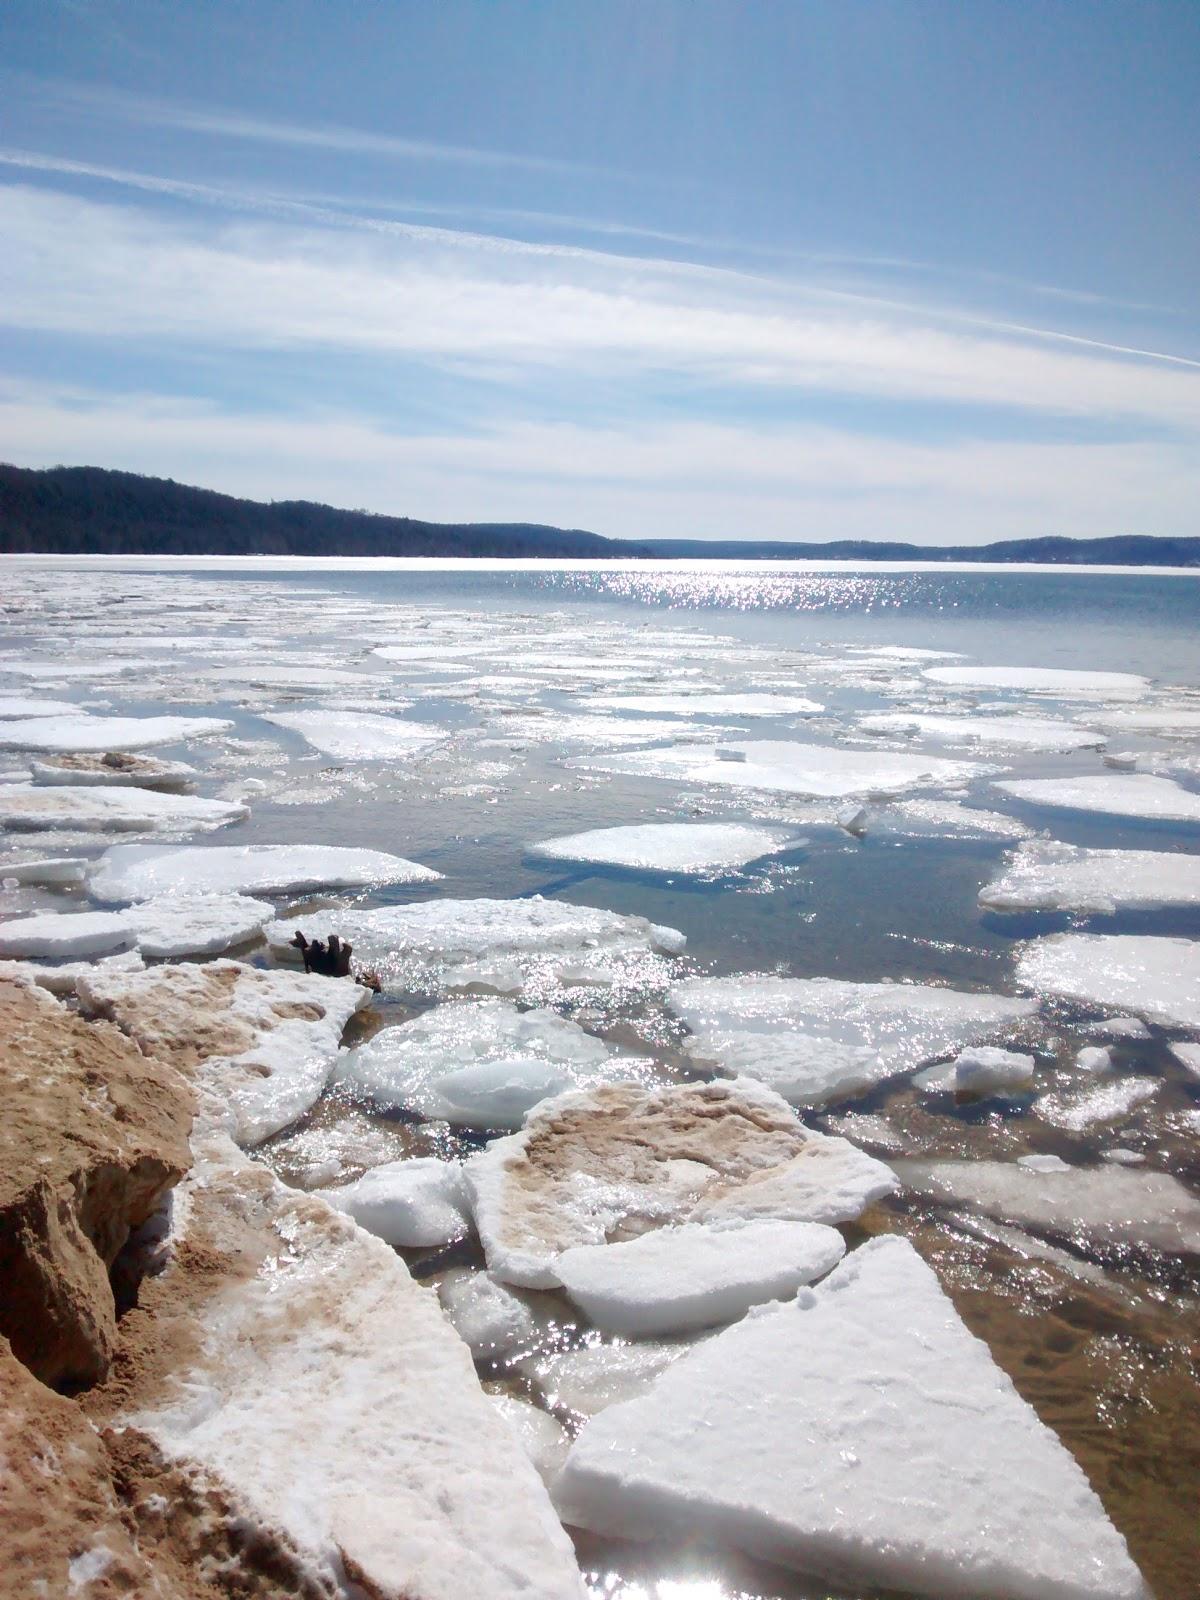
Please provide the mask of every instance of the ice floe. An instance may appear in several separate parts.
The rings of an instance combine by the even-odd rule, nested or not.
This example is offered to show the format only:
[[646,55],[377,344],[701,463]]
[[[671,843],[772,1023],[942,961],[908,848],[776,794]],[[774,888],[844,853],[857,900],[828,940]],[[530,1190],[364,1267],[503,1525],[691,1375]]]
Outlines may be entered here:
[[601,711],[608,709],[674,715],[683,717],[702,716],[763,717],[817,714],[825,709],[822,704],[806,697],[774,693],[679,693],[594,697],[587,702],[594,710]]
[[908,713],[888,713],[860,716],[857,726],[863,732],[896,735],[915,735],[939,743],[1056,753],[1098,747],[1104,743],[1104,736],[1071,723],[998,715],[973,717]]
[[163,895],[209,892],[261,894],[303,894],[322,889],[371,887],[387,884],[429,882],[442,875],[406,859],[375,850],[323,845],[263,845],[178,848],[142,845],[118,845],[105,851],[90,882],[89,893],[102,903],[120,903]]
[[600,829],[550,839],[529,847],[529,854],[547,859],[615,866],[647,871],[699,873],[736,868],[772,853],[796,846],[797,838],[780,831],[732,823],[650,823]]
[[[288,1190],[259,1164],[240,1159],[227,1140],[202,1140],[196,1166],[182,1185],[185,1225],[209,1253],[234,1263],[230,1277],[189,1313],[186,1299],[169,1320],[187,1354],[173,1353],[168,1376],[150,1398],[134,1399],[119,1420],[145,1430],[170,1459],[193,1463],[217,1475],[252,1513],[248,1520],[284,1529],[306,1555],[313,1580],[341,1595],[350,1587],[383,1600],[478,1600],[585,1600],[576,1562],[541,1480],[509,1424],[480,1389],[469,1353],[446,1323],[431,1292],[415,1283],[393,1251],[315,1196]],[[167,1266],[166,1290],[183,1267]]]
[[73,715],[24,718],[0,723],[0,750],[59,752],[118,752],[209,737],[228,731],[233,726],[230,722],[216,718],[161,716],[137,717],[95,716],[80,712]]
[[621,1537],[702,1537],[845,1586],[866,1586],[960,1600],[1144,1600],[1140,1575],[1082,1471],[959,1319],[933,1273],[906,1241],[890,1237],[871,1241],[848,1257],[824,1283],[790,1305],[772,1306],[707,1341],[662,1374],[645,1396],[602,1412],[585,1426],[567,1458],[557,1495],[573,1521]]
[[180,832],[209,831],[246,819],[250,814],[248,806],[205,798],[142,789],[51,787],[15,784],[0,786],[0,828],[28,831],[71,829],[82,832]]
[[1028,837],[1032,831],[1025,823],[1005,814],[963,805],[957,801],[928,798],[916,798],[895,803],[885,816],[894,827],[898,823],[922,830],[943,831],[962,837],[995,837],[1017,839]]
[[0,861],[0,881],[10,880],[19,885],[30,885],[55,887],[67,884],[83,883],[91,864],[85,857],[54,857],[28,860],[16,862]]
[[1091,1168],[1063,1166],[1033,1168],[1027,1164],[982,1160],[917,1161],[899,1157],[893,1164],[905,1187],[929,1197],[976,1209],[995,1217],[1086,1244],[1143,1246],[1169,1253],[1200,1254],[1200,1201],[1174,1177],[1162,1172],[1126,1170],[1110,1166]]
[[140,902],[117,914],[132,929],[142,955],[154,959],[216,954],[254,939],[275,915],[272,907],[252,898],[234,894],[165,895]]
[[1195,1077],[1200,1078],[1200,1043],[1175,1042],[1170,1045],[1171,1054],[1187,1071]]
[[25,718],[72,717],[85,714],[76,703],[21,696],[0,696],[0,720],[13,720]]
[[121,914],[108,912],[47,912],[0,922],[0,957],[20,959],[58,959],[69,960],[105,955],[127,949],[135,942],[135,933]]
[[189,764],[122,752],[109,751],[102,755],[70,754],[31,762],[32,781],[40,785],[108,786],[176,789],[188,784],[198,776],[197,770]]
[[1043,1120],[1072,1132],[1081,1132],[1095,1125],[1123,1119],[1139,1105],[1156,1096],[1162,1085],[1157,1078],[1129,1076],[1108,1081],[1086,1089],[1082,1093],[1067,1091],[1044,1095],[1034,1103],[1033,1109]]
[[980,1046],[961,1052],[952,1062],[928,1068],[916,1074],[913,1081],[919,1087],[927,1091],[948,1092],[981,1096],[1028,1090],[1032,1085],[1035,1071],[1035,1059],[1030,1054],[993,1047]]
[[1000,781],[995,786],[1016,798],[1040,805],[1104,813],[1153,821],[1177,821],[1200,822],[1200,795],[1190,792],[1171,779],[1145,774],[1122,776],[1100,774],[1056,779]]
[[536,1384],[547,1405],[581,1419],[591,1417],[613,1405],[621,1404],[646,1392],[664,1370],[695,1347],[695,1340],[643,1341],[630,1345],[592,1344],[547,1355],[528,1356],[516,1364],[521,1374]]
[[467,1197],[460,1164],[431,1157],[416,1157],[374,1167],[353,1182],[319,1191],[322,1198],[354,1218],[359,1225],[396,1248],[423,1248],[443,1246],[463,1237],[469,1230]]
[[1017,963],[1017,977],[1022,986],[1043,994],[1087,1005],[1124,1011],[1161,1025],[1200,1028],[1200,943],[1180,938],[1128,935],[1101,935],[1061,933],[1024,945]]
[[445,1314],[477,1360],[492,1360],[510,1356],[515,1352],[534,1343],[539,1333],[539,1322],[527,1302],[488,1273],[459,1269],[446,1275],[438,1287]]
[[752,1305],[791,1297],[801,1285],[812,1283],[832,1269],[845,1253],[844,1241],[836,1229],[820,1224],[765,1219],[724,1226],[688,1223],[662,1228],[620,1243],[572,1247],[559,1256],[554,1267],[568,1295],[599,1329],[633,1337],[678,1333],[728,1323],[743,1315]]
[[338,1080],[366,1095],[379,1107],[401,1109],[464,1126],[498,1129],[519,1128],[527,1112],[541,1100],[592,1079],[609,1069],[614,1055],[609,1046],[549,1009],[520,1010],[508,1000],[489,999],[443,1003],[407,1022],[385,1029],[340,1059]]
[[620,753],[612,756],[583,758],[573,764],[609,772],[798,794],[811,797],[836,799],[851,796],[890,796],[921,787],[946,787],[961,784],[987,770],[976,763],[950,760],[906,752],[866,751],[788,741],[750,741],[723,746],[699,745]]
[[668,996],[671,1007],[692,1031],[686,1047],[695,1060],[716,1062],[724,1073],[758,1078],[796,1106],[816,1106],[858,1094],[889,1077],[1009,1029],[1035,1013],[1034,1001],[919,984],[860,984],[825,978],[792,979],[742,974],[721,978],[692,978],[673,985]]
[[556,1419],[526,1400],[505,1393],[491,1393],[489,1398],[501,1416],[512,1429],[547,1487],[553,1486],[564,1463],[570,1446],[570,1436]]
[[264,719],[275,725],[298,734],[322,753],[340,761],[385,761],[408,758],[446,737],[443,729],[394,717],[339,711],[301,711],[293,713],[272,713]]
[[371,996],[354,981],[257,969],[226,959],[202,965],[169,965],[128,973],[98,970],[75,985],[83,1010],[115,1022],[148,1053],[172,1062],[193,1077],[202,1093],[202,1122],[228,1130],[240,1144],[253,1146],[296,1121],[315,1103],[327,1084],[346,1022]]
[[1082,848],[1052,841],[1030,841],[1016,851],[1001,874],[979,891],[979,903],[988,909],[1004,911],[1050,910],[1083,913],[1113,913],[1121,910],[1200,905],[1200,856],[1181,853]]
[[1200,737],[1200,709],[1193,704],[1176,706],[1166,705],[1133,712],[1111,712],[1106,714],[1101,725],[1107,730],[1117,733],[1145,734],[1165,738],[1187,738]]
[[323,940],[333,931],[352,942],[360,960],[370,964],[386,979],[412,988],[463,989],[473,986],[516,994],[533,982],[610,983],[657,953],[679,954],[686,940],[679,931],[612,912],[535,897],[521,900],[445,899],[420,904],[363,910],[323,911],[272,925],[268,935],[279,958],[296,959],[290,942],[296,929]]
[[666,1223],[765,1218],[832,1223],[852,1220],[895,1185],[889,1169],[844,1140],[807,1130],[783,1100],[756,1082],[645,1086],[624,1083],[570,1092],[537,1106],[521,1132],[496,1140],[465,1165],[477,1226],[491,1271],[504,1282],[541,1289],[558,1285],[557,1257],[572,1246],[601,1244]]
[[1026,691],[1057,699],[1109,699],[1138,698],[1147,690],[1149,680],[1138,674],[1057,668],[960,666],[956,667],[928,667],[922,670],[924,678],[949,688],[969,691],[994,689]]

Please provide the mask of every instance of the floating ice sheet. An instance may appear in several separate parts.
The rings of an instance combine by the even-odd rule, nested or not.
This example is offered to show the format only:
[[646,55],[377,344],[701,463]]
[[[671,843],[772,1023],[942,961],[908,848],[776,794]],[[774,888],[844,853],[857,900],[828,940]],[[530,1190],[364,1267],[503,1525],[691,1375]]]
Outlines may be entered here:
[[773,693],[702,693],[628,695],[591,698],[588,703],[592,710],[632,711],[686,717],[698,716],[765,717],[817,714],[825,709],[822,704],[804,696]]
[[301,711],[293,713],[273,713],[265,718],[268,722],[298,734],[322,753],[340,761],[384,761],[409,758],[446,737],[444,729],[394,717],[361,713],[322,711]]
[[1052,841],[1036,840],[1020,846],[999,876],[979,891],[979,904],[989,909],[1003,911],[1053,910],[1081,913],[1113,913],[1124,910],[1200,905],[1200,856],[1171,852],[1087,849]]
[[649,823],[601,829],[550,839],[530,847],[529,854],[549,859],[666,872],[701,873],[734,868],[799,843],[794,836],[776,830],[731,823]]
[[1137,711],[1110,712],[1104,715],[1101,725],[1109,732],[1143,734],[1165,738],[1200,738],[1200,709],[1192,702],[1184,705],[1165,705]]
[[0,723],[0,749],[51,752],[98,752],[132,750],[212,736],[230,730],[231,722],[215,718],[162,716],[139,717],[95,716],[80,712],[73,715],[29,717]]
[[154,959],[217,954],[255,938],[274,917],[273,907],[251,898],[234,894],[166,895],[143,901],[117,914],[132,930],[143,956]]
[[700,1536],[850,1587],[866,1586],[962,1600],[1143,1600],[1141,1577],[1081,1470],[959,1319],[932,1271],[905,1240],[885,1236],[857,1249],[823,1284],[791,1305],[770,1307],[702,1344],[663,1374],[644,1397],[605,1411],[586,1425],[568,1457],[558,1492],[572,1519],[598,1531],[643,1538]]
[[535,1342],[539,1329],[538,1321],[526,1301],[486,1273],[459,1269],[447,1275],[439,1286],[440,1299],[448,1318],[477,1360],[493,1360],[505,1357]]
[[1200,943],[1181,938],[1128,935],[1100,935],[1061,933],[1024,945],[1017,964],[1017,981],[1036,992],[1084,1004],[1131,1013],[1146,1020],[1168,1026],[1200,1028]]
[[197,770],[187,763],[167,761],[148,756],[109,751],[103,754],[73,753],[31,762],[32,780],[36,785],[57,786],[98,786],[176,789],[186,786],[198,775]]
[[1041,805],[1097,812],[1156,821],[1177,821],[1200,822],[1200,794],[1193,794],[1171,779],[1144,774],[1100,775],[1067,778],[997,782],[996,787],[1019,799]]
[[105,955],[128,949],[135,941],[134,932],[121,914],[106,912],[47,912],[0,922],[0,957],[8,959],[55,959],[70,960]]
[[1103,746],[1105,739],[1103,735],[1070,723],[1040,719],[997,715],[972,717],[913,713],[888,713],[861,716],[857,725],[863,732],[898,735],[914,735],[939,743],[1056,753]]
[[0,786],[0,828],[33,831],[70,829],[85,832],[201,832],[217,829],[249,817],[249,807],[211,799],[138,789],[53,787],[17,784]]
[[724,1073],[758,1078],[796,1106],[816,1106],[862,1093],[875,1084],[933,1058],[1007,1031],[1037,1011],[1034,1001],[919,984],[859,984],[830,979],[792,979],[748,975],[719,978],[692,978],[671,987],[669,1005],[692,1029],[687,1049],[696,1060],[717,1062]]
[[102,857],[89,885],[91,896],[104,903],[132,901],[167,894],[214,892],[262,894],[301,894],[328,888],[358,888],[393,883],[415,883],[435,880],[441,875],[406,859],[375,850],[334,846],[288,845],[217,846],[209,848],[123,845],[111,847]]
[[74,703],[33,697],[0,695],[0,719],[9,720],[28,718],[71,717],[84,715],[83,709]]
[[1138,674],[1057,668],[964,666],[960,667],[928,667],[923,670],[923,678],[950,688],[973,691],[994,689],[1026,691],[1062,699],[1119,699],[1138,698],[1148,689],[1148,679]]
[[321,1197],[350,1216],[362,1227],[395,1248],[424,1248],[445,1246],[465,1236],[470,1229],[466,1195],[460,1164],[430,1157],[406,1159],[374,1167],[353,1182],[320,1191]]

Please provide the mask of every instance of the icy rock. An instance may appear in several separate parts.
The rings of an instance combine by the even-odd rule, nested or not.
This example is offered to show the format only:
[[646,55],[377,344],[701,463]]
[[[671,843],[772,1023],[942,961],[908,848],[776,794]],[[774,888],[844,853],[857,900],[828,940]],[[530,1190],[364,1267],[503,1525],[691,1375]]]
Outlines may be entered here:
[[600,1245],[668,1223],[762,1218],[831,1223],[850,1221],[895,1186],[890,1169],[844,1140],[807,1130],[783,1100],[756,1082],[646,1086],[620,1084],[570,1092],[536,1107],[521,1132],[495,1141],[465,1165],[477,1226],[491,1272],[509,1284],[539,1289],[558,1286],[557,1257],[575,1245]]
[[189,895],[165,895],[143,901],[117,914],[134,932],[138,946],[144,956],[153,959],[216,954],[255,938],[274,917],[273,908],[259,901],[236,894],[193,894]]
[[1126,1547],[1077,1464],[959,1319],[934,1274],[905,1240],[874,1238],[846,1259],[824,1283],[789,1305],[772,1306],[715,1336],[661,1375],[647,1395],[591,1419],[575,1442],[560,1480],[559,1497],[572,1519],[593,1530],[642,1539],[701,1537],[856,1590],[861,1586],[959,1600],[1143,1600],[1145,1589]]
[[878,1082],[1008,1027],[1034,1014],[1037,1006],[1031,1001],[916,984],[859,984],[830,979],[788,979],[739,975],[725,978],[695,978],[673,985],[669,995],[671,1007],[693,1031],[687,1047],[693,1058],[718,1062],[723,1072],[757,1078],[797,1106],[815,1106],[856,1095]]
[[98,971],[76,983],[82,1009],[113,1021],[149,1054],[177,1066],[201,1089],[201,1122],[226,1128],[241,1144],[254,1145],[297,1120],[317,1101],[329,1078],[346,1021],[371,995],[354,981],[263,970],[224,960],[202,965],[161,966],[128,974]]
[[439,1286],[441,1303],[449,1320],[477,1360],[492,1360],[506,1357],[535,1342],[539,1331],[538,1320],[526,1302],[486,1272],[476,1272],[463,1269],[447,1275]]
[[679,931],[649,923],[641,918],[534,897],[520,900],[476,899],[442,899],[426,903],[365,910],[325,911],[273,925],[268,936],[279,959],[295,959],[290,943],[295,929],[324,940],[332,931],[352,941],[359,959],[375,968],[384,979],[414,988],[464,989],[472,986],[517,993],[534,979],[575,983],[612,981],[624,964],[643,962],[655,953],[680,954],[686,941]]
[[1170,779],[1143,774],[1126,776],[1097,775],[1068,778],[998,782],[995,786],[1019,799],[1040,805],[1098,812],[1147,820],[1200,822],[1200,795],[1191,793]]
[[536,1384],[547,1404],[579,1418],[589,1418],[614,1405],[621,1404],[644,1393],[671,1364],[695,1347],[695,1340],[672,1342],[641,1342],[631,1345],[593,1344],[546,1356],[527,1357],[516,1364],[519,1372]]
[[1172,1055],[1185,1069],[1196,1077],[1200,1078],[1200,1043],[1174,1042],[1169,1047]]
[[378,1106],[410,1110],[430,1119],[443,1119],[460,1126],[503,1129],[520,1127],[527,1112],[540,1101],[605,1072],[614,1054],[609,1046],[545,1007],[523,1012],[507,1000],[447,1002],[403,1024],[385,1029],[340,1059],[338,1078],[365,1094]]
[[101,717],[79,712],[73,715],[51,716],[0,721],[0,749],[57,752],[106,752],[130,750],[212,736],[230,730],[234,724],[221,719],[165,716],[137,717]]
[[506,1423],[513,1431],[547,1487],[551,1488],[560,1473],[570,1447],[570,1437],[556,1419],[527,1401],[511,1395],[493,1393],[488,1397]]
[[816,798],[834,799],[852,796],[890,796],[920,787],[944,787],[964,782],[984,771],[977,763],[954,761],[908,753],[865,751],[787,741],[756,741],[726,746],[744,756],[742,763],[718,754],[716,747],[701,745],[621,753],[608,757],[589,757],[571,764],[616,773],[793,793]]
[[391,1246],[401,1248],[427,1248],[445,1246],[465,1236],[469,1229],[466,1195],[460,1164],[432,1158],[412,1158],[374,1167],[352,1183],[320,1190],[321,1197]]
[[69,754],[30,763],[33,784],[44,786],[99,786],[177,789],[186,786],[198,775],[195,768],[184,762],[174,762],[126,752],[108,752],[103,755]]
[[[285,1530],[304,1553],[313,1576],[340,1595],[348,1585],[383,1600],[585,1600],[573,1553],[532,1463],[504,1419],[480,1389],[469,1353],[443,1319],[435,1295],[414,1282],[396,1253],[315,1196],[290,1191],[219,1136],[198,1141],[196,1166],[185,1182],[184,1239],[200,1241],[208,1277],[188,1284],[192,1253],[178,1250],[147,1292],[168,1353],[157,1357],[165,1377],[144,1396],[135,1391],[117,1422],[142,1427],[169,1457],[215,1473],[248,1509],[247,1521]],[[214,1277],[212,1257],[231,1263],[228,1277]]]
[[937,743],[991,747],[1050,753],[1063,753],[1086,748],[1096,748],[1105,742],[1104,736],[1071,723],[1012,716],[981,716],[975,717],[898,713],[861,716],[857,724],[860,730],[871,733],[899,735],[913,733]]
[[81,857],[57,857],[18,862],[0,861],[0,878],[13,880],[19,885],[29,885],[54,887],[59,885],[81,883],[86,877],[91,862]]
[[1056,1236],[1099,1245],[1139,1245],[1170,1253],[1200,1254],[1200,1201],[1169,1174],[1107,1167],[1040,1166],[1032,1171],[1024,1164],[982,1160],[952,1160],[925,1162],[901,1158],[893,1164],[904,1185],[915,1192]]
[[979,891],[979,903],[989,909],[1004,911],[1048,910],[1109,914],[1124,910],[1200,905],[1200,857],[1166,852],[1082,848],[1057,842],[1037,840],[1025,843],[1016,850],[1001,875]]
[[1105,1074],[1113,1071],[1114,1065],[1111,1052],[1108,1048],[1097,1046],[1089,1046],[1079,1049],[1075,1059],[1075,1065],[1079,1069],[1090,1074]]
[[1110,936],[1063,933],[1025,944],[1017,962],[1017,979],[1022,985],[1037,992],[1081,1003],[1133,1012],[1148,1021],[1168,1026],[1200,1028],[1200,945],[1187,939],[1131,935]]
[[850,803],[838,809],[835,815],[835,819],[840,827],[853,834],[860,835],[866,832],[868,819],[868,814],[865,807],[854,803]]
[[762,1301],[790,1299],[801,1285],[812,1283],[835,1267],[846,1247],[838,1231],[822,1224],[763,1220],[723,1226],[691,1223],[662,1228],[621,1243],[572,1247],[559,1256],[554,1267],[568,1295],[599,1329],[632,1337],[679,1333],[731,1322]]
[[1027,691],[1062,699],[1139,698],[1148,687],[1148,680],[1141,675],[1102,671],[1024,667],[932,667],[923,669],[923,678],[953,689],[966,690],[1001,689]]
[[0,923],[0,957],[20,959],[56,959],[69,960],[109,954],[127,949],[134,943],[134,933],[121,914],[102,912],[47,912]]
[[338,846],[264,845],[177,848],[145,845],[120,845],[111,847],[101,859],[88,889],[94,898],[106,904],[148,899],[161,895],[212,892],[252,894],[301,894],[328,888],[356,888],[386,884],[434,881],[442,875],[411,861],[379,851]]
[[152,790],[93,787],[51,787],[16,784],[0,786],[0,828],[19,830],[47,830],[70,829],[88,832],[209,831],[246,819],[250,814],[248,806],[192,796],[167,794]]
[[553,860],[574,861],[660,872],[702,873],[720,869],[732,869],[794,845],[794,837],[777,831],[736,824],[645,824],[602,829],[547,840],[529,847],[529,855]]
[[275,725],[298,734],[319,751],[339,761],[383,761],[408,758],[446,737],[443,729],[388,716],[338,711],[302,711],[288,714],[276,713],[264,718]]

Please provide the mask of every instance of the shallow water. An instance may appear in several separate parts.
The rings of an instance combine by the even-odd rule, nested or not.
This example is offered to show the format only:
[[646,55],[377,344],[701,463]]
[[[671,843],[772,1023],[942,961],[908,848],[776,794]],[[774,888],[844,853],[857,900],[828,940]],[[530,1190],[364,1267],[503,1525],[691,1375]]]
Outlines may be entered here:
[[[835,824],[836,801],[602,770],[615,749],[563,719],[596,714],[596,695],[684,693],[702,680],[720,690],[806,694],[827,708],[820,716],[676,718],[682,738],[787,740],[978,762],[954,798],[1080,846],[1197,853],[1200,826],[1127,819],[1020,803],[991,786],[994,780],[1106,772],[1095,750],[1036,754],[865,737],[855,723],[863,712],[988,708],[1092,726],[1124,703],[997,691],[954,693],[920,675],[927,661],[871,654],[889,648],[961,653],[973,663],[1141,673],[1153,680],[1143,704],[1200,706],[1200,579],[1147,574],[899,572],[705,568],[491,570],[277,571],[18,561],[0,571],[0,695],[41,693],[134,715],[176,710],[230,717],[231,737],[153,752],[199,766],[203,795],[255,781],[250,821],[190,843],[333,843],[393,850],[446,874],[437,884],[313,898],[306,905],[541,895],[650,918],[688,935],[681,971],[924,981],[1013,994],[1015,954],[1022,942],[1059,929],[1200,937],[1200,907],[1094,917],[980,912],[975,898],[1017,840],[994,832],[975,837],[912,816],[901,800],[869,799],[867,834],[856,838]],[[1052,1240],[1061,1260],[986,1231],[952,1208],[902,1195],[863,1218],[863,1231],[906,1231],[935,1266],[964,1318],[1084,1466],[1161,1600],[1194,1594],[1200,1480],[1196,1261],[1132,1248],[1099,1250],[1082,1235]],[[1154,1077],[1157,1094],[1117,1119],[1071,1130],[1039,1113],[1030,1094],[972,1103],[919,1095],[904,1074],[808,1117],[816,1126],[849,1110],[883,1119],[905,1155],[1007,1159],[1036,1150],[1089,1166],[1116,1146],[1200,1189],[1200,1083],[1172,1058],[1160,1030],[1117,1051],[1117,1075]],[[694,877],[537,860],[527,847],[551,836],[639,821],[758,821],[795,831],[796,844],[737,871]],[[617,1600],[767,1600],[831,1592],[703,1549],[640,1549],[580,1538],[593,1593]],[[445,730],[445,742],[410,761],[335,761],[261,715],[347,699],[412,702],[400,715]],[[652,984],[644,992],[556,997],[593,1032],[656,1057],[664,1077],[693,1075],[683,1033]],[[1038,1095],[1073,1096],[1086,1086],[1073,1057],[1095,1037],[1096,1009],[1052,1004],[1017,1046],[1039,1050]],[[1140,752],[1139,767],[1200,790],[1200,740],[1120,734],[1111,747]],[[391,1131],[407,1153],[448,1155],[481,1140],[358,1107],[362,1123]],[[131,677],[38,682],[15,668],[73,656],[150,660]],[[9,835],[11,854],[100,853],[103,836]],[[355,1026],[364,1033],[412,1016],[431,996],[389,993]],[[290,687],[237,686],[213,669],[288,666]],[[22,890],[2,907],[11,912],[83,904],[78,895]],[[290,1130],[263,1153],[289,1181],[306,1181]],[[372,646],[445,641],[447,656],[389,662]],[[412,1259],[423,1276],[480,1259],[470,1245]],[[309,1128],[328,1127],[348,1110],[341,1091],[312,1111]],[[357,674],[363,685],[312,693],[323,667]],[[589,1338],[565,1306],[558,1339]],[[15,752],[0,754],[0,779],[28,761]],[[488,1376],[533,1393],[527,1381],[489,1368]],[[928,784],[913,795],[946,799]]]

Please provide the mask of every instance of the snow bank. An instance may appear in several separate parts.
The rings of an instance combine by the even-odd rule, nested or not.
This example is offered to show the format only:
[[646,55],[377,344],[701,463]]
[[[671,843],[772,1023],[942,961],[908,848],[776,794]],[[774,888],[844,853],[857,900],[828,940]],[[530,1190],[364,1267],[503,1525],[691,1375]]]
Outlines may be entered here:
[[391,1246],[403,1248],[427,1248],[447,1245],[465,1236],[469,1229],[466,1194],[460,1164],[430,1157],[405,1159],[375,1167],[353,1182],[319,1191],[321,1197]]
[[442,875],[406,859],[375,850],[315,845],[265,845],[175,848],[144,845],[112,846],[102,857],[88,887],[94,899],[108,903],[146,899],[165,894],[208,892],[259,894],[302,894],[326,888],[349,888],[432,881]]
[[586,1425],[570,1453],[559,1484],[559,1499],[584,1526],[624,1537],[695,1537],[729,1543],[755,1556],[849,1587],[869,1586],[958,1600],[1136,1600],[1146,1593],[1126,1547],[1076,1463],[958,1318],[933,1273],[906,1241],[890,1237],[870,1241],[794,1305],[772,1307],[713,1338],[662,1374],[645,1396],[603,1412]]
[[832,979],[791,979],[739,975],[723,978],[693,978],[674,985],[668,994],[671,1007],[692,1030],[687,1049],[696,1060],[717,1062],[724,1073],[758,1078],[796,1106],[816,1106],[860,1093],[887,1078],[1009,1028],[1037,1011],[1033,1001],[918,984],[855,984]]
[[87,832],[210,831],[250,817],[249,807],[200,797],[120,788],[59,788],[14,784],[0,786],[0,828],[31,831],[68,829]]
[[1200,822],[1200,795],[1191,793],[1172,780],[1147,774],[1101,775],[1068,778],[998,782],[995,786],[1016,798],[1040,805],[1098,812],[1155,821],[1177,821]]
[[1111,914],[1120,910],[1200,905],[1200,857],[1181,853],[1081,848],[1052,841],[1028,841],[1014,853],[1003,872],[979,892],[979,903],[989,909],[1005,911],[1048,910]]
[[662,872],[704,873],[719,869],[733,869],[798,843],[794,836],[779,831],[737,824],[669,823],[613,827],[550,839],[529,847],[529,855],[554,860],[580,862]]
[[624,1242],[570,1248],[558,1257],[554,1268],[568,1294],[598,1328],[633,1337],[683,1332],[735,1321],[753,1305],[791,1297],[801,1285],[812,1283],[832,1269],[845,1253],[844,1240],[834,1228],[814,1223],[763,1220],[723,1226],[690,1223],[659,1229]]
[[605,1245],[618,1231],[627,1235],[670,1223],[764,1218],[831,1223],[850,1221],[895,1186],[890,1169],[843,1140],[806,1129],[784,1101],[756,1082],[644,1086],[624,1083],[571,1092],[537,1106],[521,1132],[496,1140],[465,1165],[477,1226],[490,1269],[499,1279],[523,1287],[546,1288],[559,1284],[557,1257],[576,1245]]
[[1131,935],[1117,936],[1061,933],[1024,945],[1017,962],[1017,979],[1024,986],[1039,993],[1089,1005],[1123,1011],[1161,1025],[1200,1028],[1200,945],[1188,939]]
[[72,715],[36,717],[0,722],[0,749],[57,752],[105,752],[137,749],[210,736],[228,731],[234,724],[221,719],[162,716],[140,717],[99,717],[80,712]]

